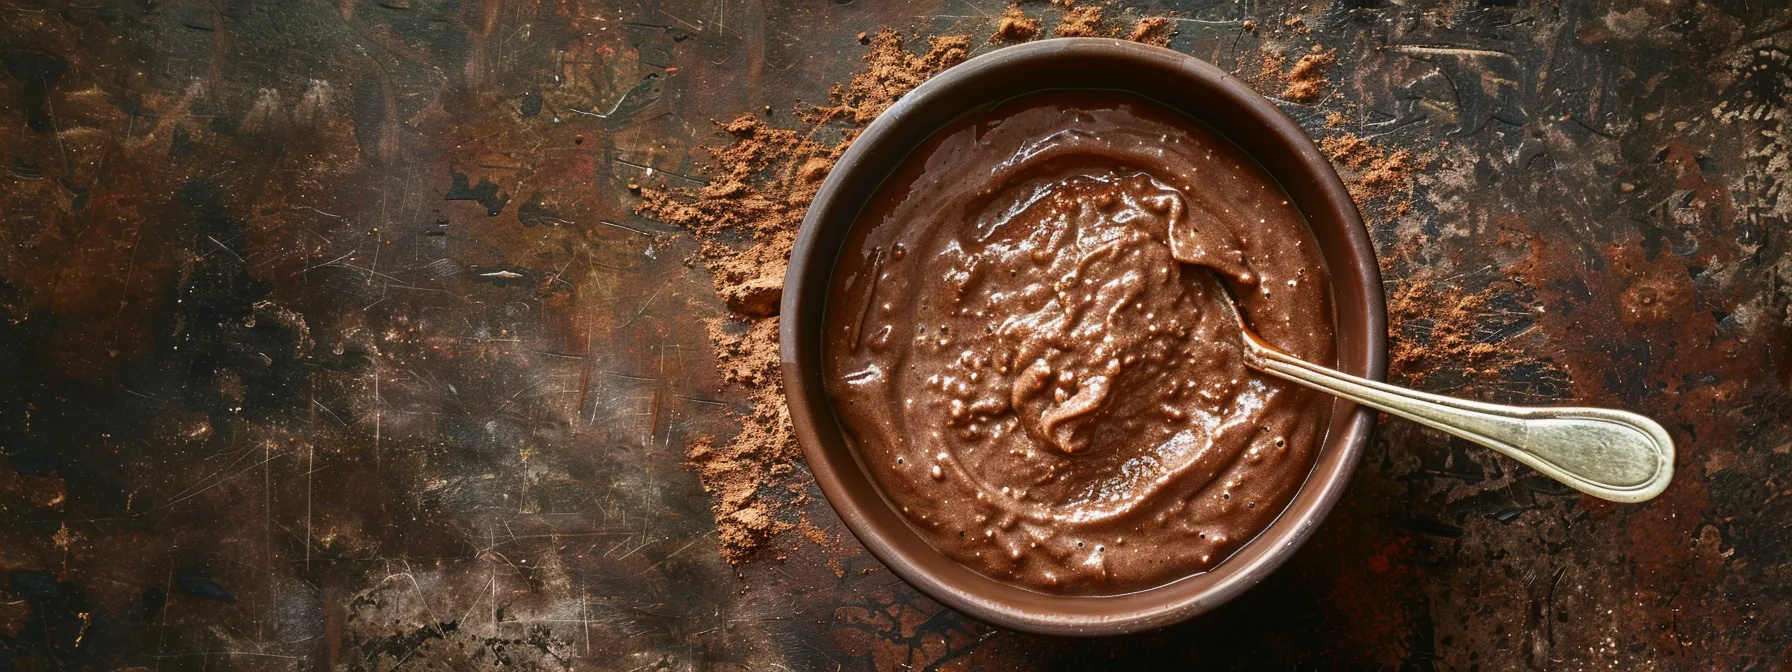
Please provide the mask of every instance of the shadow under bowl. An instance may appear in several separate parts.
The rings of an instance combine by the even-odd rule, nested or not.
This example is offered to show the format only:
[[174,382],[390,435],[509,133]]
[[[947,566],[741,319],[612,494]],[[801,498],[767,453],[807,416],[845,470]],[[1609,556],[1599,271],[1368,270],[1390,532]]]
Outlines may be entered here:
[[1214,569],[1147,590],[1116,596],[1060,596],[1031,591],[983,576],[935,550],[888,504],[860,463],[825,394],[822,325],[831,277],[843,244],[868,201],[919,145],[954,119],[981,106],[1047,89],[1121,90],[1143,95],[1198,119],[1234,143],[1266,169],[1305,216],[1324,256],[1333,298],[1339,370],[1378,381],[1385,378],[1387,336],[1382,286],[1374,251],[1355,206],[1339,177],[1302,129],[1266,99],[1208,62],[1171,50],[1112,39],[1072,38],[1040,41],[980,55],[931,79],[902,98],[859,136],[826,179],[808,211],[790,259],[781,309],[782,374],[796,435],[824,495],[848,527],[874,556],[923,594],[961,612],[996,625],[1045,635],[1110,635],[1168,626],[1208,611],[1258,583],[1288,559],[1315,530],[1341,496],[1369,438],[1374,412],[1338,400],[1312,472],[1284,512],[1267,528]]

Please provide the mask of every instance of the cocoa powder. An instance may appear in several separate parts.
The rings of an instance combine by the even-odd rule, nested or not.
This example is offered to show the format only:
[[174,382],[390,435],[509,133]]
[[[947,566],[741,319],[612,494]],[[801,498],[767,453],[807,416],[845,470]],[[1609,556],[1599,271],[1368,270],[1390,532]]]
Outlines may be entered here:
[[1089,37],[1104,36],[1108,34],[1103,28],[1103,8],[1095,5],[1088,5],[1077,7],[1071,7],[1062,18],[1054,30],[1055,35],[1062,37]]
[[1459,377],[1458,386],[1488,386],[1499,390],[1507,371],[1524,368],[1535,378],[1567,380],[1567,373],[1558,364],[1531,354],[1520,340],[1488,331],[1489,316],[1500,312],[1491,303],[1498,296],[1526,296],[1530,289],[1515,280],[1498,280],[1475,292],[1463,288],[1459,282],[1437,279],[1424,274],[1404,280],[1392,293],[1387,306],[1394,337],[1390,339],[1390,375],[1403,384],[1433,390],[1453,376]]
[[[1140,19],[1128,30],[1109,26],[1104,7],[1100,5],[1090,5],[1074,6],[1070,3],[1063,3],[1068,9],[1053,30],[1054,35],[1061,37],[1120,37],[1131,41],[1158,46],[1167,46],[1176,33],[1176,23],[1166,16],[1147,16]],[[1017,7],[1009,11],[1018,11]]]
[[1167,47],[1175,34],[1175,24],[1167,17],[1154,16],[1141,19],[1136,23],[1126,39],[1137,42],[1163,47]]
[[1286,75],[1286,85],[1281,93],[1282,97],[1295,102],[1308,103],[1319,99],[1329,85],[1324,73],[1336,60],[1335,50],[1312,51],[1300,57]]
[[968,35],[935,36],[929,39],[929,48],[920,54],[905,50],[900,34],[888,29],[882,29],[869,38],[870,47],[864,58],[866,68],[853,76],[847,82],[834,86],[830,94],[831,104],[798,111],[804,120],[814,124],[842,121],[857,127],[867,124],[891,106],[901,96],[935,74],[966,59],[969,55],[971,41]]
[[995,43],[1005,42],[1009,43],[1030,41],[1040,33],[1040,23],[1035,19],[1030,18],[1017,6],[1010,6],[1005,11],[997,26],[995,33],[990,37],[990,42]]
[[1412,187],[1420,164],[1410,150],[1400,149],[1389,151],[1353,133],[1346,132],[1321,140],[1320,149],[1339,171],[1352,197],[1372,220],[1390,218],[1411,211]]
[[[700,247],[692,260],[708,269],[729,313],[707,322],[710,342],[725,382],[746,391],[752,409],[742,416],[742,430],[727,441],[699,440],[687,447],[686,458],[714,499],[714,515],[724,558],[736,564],[748,558],[771,537],[800,523],[800,486],[796,464],[800,458],[781,385],[777,310],[788,258],[803,217],[822,180],[859,131],[911,88],[969,56],[969,36],[932,37],[925,52],[909,52],[898,32],[882,30],[866,37],[865,68],[832,89],[829,104],[799,108],[796,115],[811,127],[800,130],[777,128],[748,113],[717,125],[726,136],[722,144],[705,147],[707,184],[697,188],[642,187],[637,213],[681,227],[696,237]],[[832,144],[816,140],[814,130],[824,124],[840,127],[843,139]]]

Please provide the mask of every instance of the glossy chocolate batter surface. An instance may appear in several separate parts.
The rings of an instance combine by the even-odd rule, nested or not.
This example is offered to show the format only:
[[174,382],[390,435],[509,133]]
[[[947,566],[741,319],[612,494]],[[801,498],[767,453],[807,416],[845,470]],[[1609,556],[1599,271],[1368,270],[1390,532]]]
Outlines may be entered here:
[[1271,343],[1315,363],[1334,363],[1333,323],[1323,261],[1304,220],[1269,176],[1231,144],[1192,120],[1151,101],[1116,92],[1053,92],[1016,99],[959,119],[922,146],[871,203],[848,242],[830,290],[824,355],[835,409],[881,491],[938,550],[988,576],[1043,592],[1100,595],[1150,588],[1212,568],[1270,524],[1297,492],[1311,468],[1328,422],[1331,399],[1245,369],[1216,275],[1231,284],[1256,331]]

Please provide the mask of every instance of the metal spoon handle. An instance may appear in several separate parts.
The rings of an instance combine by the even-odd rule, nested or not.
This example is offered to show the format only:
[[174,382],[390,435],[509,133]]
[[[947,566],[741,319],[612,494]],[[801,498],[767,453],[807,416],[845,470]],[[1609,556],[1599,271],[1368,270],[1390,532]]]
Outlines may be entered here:
[[1559,481],[1595,497],[1618,502],[1642,502],[1662,493],[1672,478],[1674,450],[1671,439],[1659,424],[1639,414],[1609,409],[1564,407],[1520,407],[1470,401],[1406,389],[1357,377],[1315,365],[1275,349],[1247,330],[1245,334],[1246,365],[1264,372],[1473,441],[1514,458]]

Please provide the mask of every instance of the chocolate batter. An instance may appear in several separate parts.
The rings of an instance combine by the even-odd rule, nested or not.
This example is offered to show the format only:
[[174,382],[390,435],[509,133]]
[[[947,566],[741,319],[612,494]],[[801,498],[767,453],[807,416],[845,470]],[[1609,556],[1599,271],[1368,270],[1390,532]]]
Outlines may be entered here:
[[1273,522],[1306,479],[1328,423],[1331,399],[1246,369],[1239,354],[1237,329],[1217,302],[1225,299],[1218,278],[1231,284],[1254,328],[1265,340],[1317,364],[1334,363],[1334,340],[1325,266],[1306,222],[1274,180],[1230,143],[1194,121],[1151,101],[1117,92],[1051,92],[1024,97],[970,114],[934,135],[874,197],[848,242],[833,280],[825,326],[829,395],[863,462],[890,502],[940,551],[986,575],[1043,592],[1110,595],[1148,588],[1210,569]]

